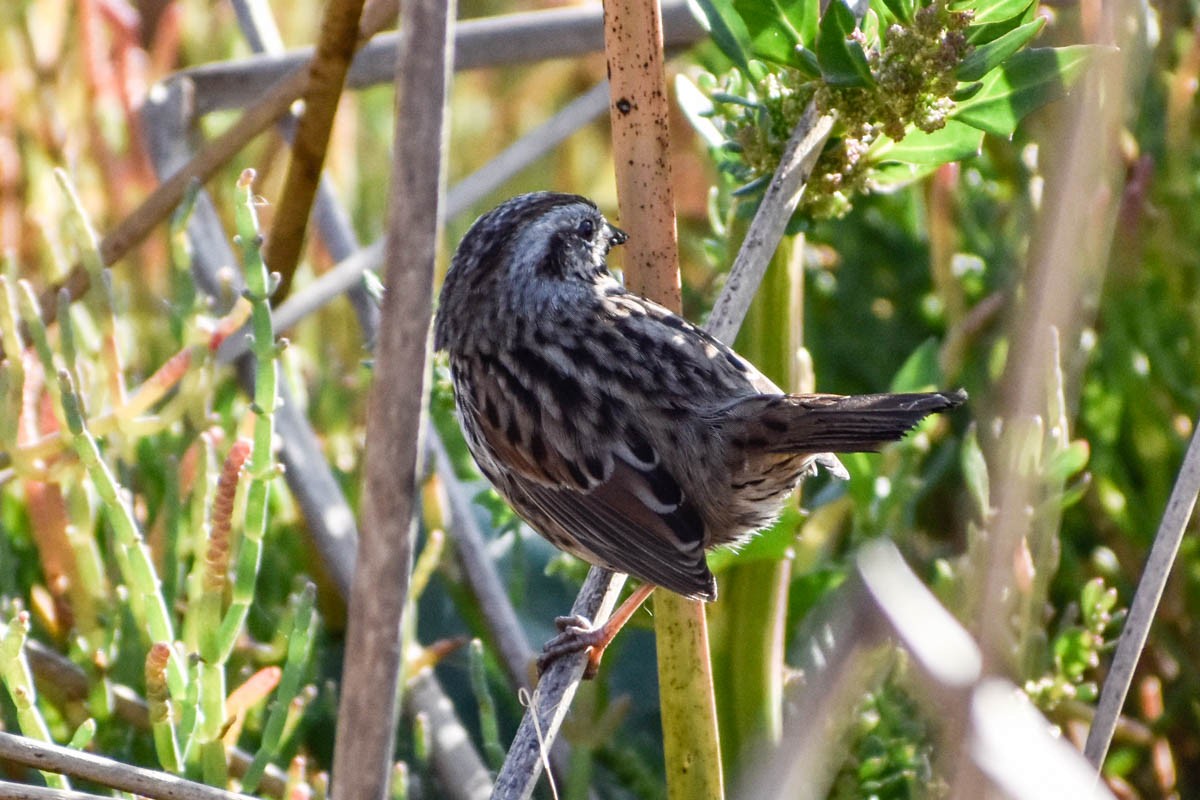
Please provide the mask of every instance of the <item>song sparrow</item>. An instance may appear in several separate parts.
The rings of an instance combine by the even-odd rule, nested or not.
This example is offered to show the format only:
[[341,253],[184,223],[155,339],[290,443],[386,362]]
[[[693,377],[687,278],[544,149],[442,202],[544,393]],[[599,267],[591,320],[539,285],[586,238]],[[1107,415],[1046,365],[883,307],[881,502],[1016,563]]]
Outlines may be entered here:
[[847,473],[832,452],[870,451],[897,439],[927,415],[955,407],[967,399],[964,392],[848,396],[786,394],[731,349],[665,308],[625,290],[606,268],[607,253],[627,235],[607,222],[592,202],[580,196],[543,192],[514,197],[479,218],[463,238],[445,279],[435,326],[435,347],[447,350],[458,410],[469,448],[482,472],[525,520],[556,546],[589,562],[693,598],[714,600],[717,586],[705,560],[706,549],[739,542],[773,521],[800,479],[821,463],[843,477]]

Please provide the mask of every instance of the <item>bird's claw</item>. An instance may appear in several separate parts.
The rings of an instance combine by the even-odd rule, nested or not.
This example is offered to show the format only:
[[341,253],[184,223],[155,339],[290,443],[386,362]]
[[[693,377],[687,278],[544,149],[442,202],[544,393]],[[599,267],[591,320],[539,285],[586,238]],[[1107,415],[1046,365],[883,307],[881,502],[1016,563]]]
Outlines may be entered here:
[[588,662],[583,675],[584,680],[595,677],[603,650],[602,645],[607,644],[604,627],[598,627],[585,617],[578,615],[556,617],[555,624],[560,633],[546,643],[537,660],[538,674],[543,674],[553,662],[559,658],[590,650]]

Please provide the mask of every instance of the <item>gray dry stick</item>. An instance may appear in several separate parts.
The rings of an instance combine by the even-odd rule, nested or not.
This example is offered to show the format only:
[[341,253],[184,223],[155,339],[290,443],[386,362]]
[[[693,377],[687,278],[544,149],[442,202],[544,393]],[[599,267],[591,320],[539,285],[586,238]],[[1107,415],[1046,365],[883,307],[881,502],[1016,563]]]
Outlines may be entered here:
[[[602,9],[599,3],[585,6],[568,7],[461,21],[455,28],[455,70],[502,66],[589,54],[603,49]],[[312,53],[312,47],[300,48],[283,54],[263,55],[208,64],[181,71],[178,76],[191,80],[197,88],[196,115],[245,106],[261,95],[261,88],[296,67],[306,64]],[[349,88],[362,88],[390,81],[395,72],[398,33],[379,34],[359,50],[346,81]],[[666,48],[688,46],[706,37],[706,32],[690,10],[688,0],[665,0],[662,5]]]
[[820,115],[814,103],[810,103],[787,143],[779,165],[769,184],[759,208],[747,232],[724,287],[713,307],[706,330],[722,342],[731,342],[735,338],[770,262],[786,230],[787,224],[795,210],[818,157],[832,129],[833,116]]
[[1174,562],[1200,492],[1200,419],[1194,432],[1169,499],[1115,652],[1088,735],[1084,752],[1089,761],[1098,769],[1102,766],[1133,678],[1133,674],[1144,647]]
[[159,771],[144,769],[88,753],[7,733],[0,731],[0,760],[89,780],[99,784],[158,800],[248,800],[248,796],[197,783]]
[[446,114],[455,3],[436,0],[407,0],[401,12],[401,52],[396,71],[397,111],[394,164],[388,206],[387,287],[382,309],[376,371],[368,402],[363,524],[348,611],[349,622],[334,755],[332,796],[343,798],[381,798],[387,795],[393,750],[398,677],[402,668],[401,624],[411,573],[414,515],[423,450],[422,424],[428,392],[429,329],[433,302],[433,274],[444,203]]

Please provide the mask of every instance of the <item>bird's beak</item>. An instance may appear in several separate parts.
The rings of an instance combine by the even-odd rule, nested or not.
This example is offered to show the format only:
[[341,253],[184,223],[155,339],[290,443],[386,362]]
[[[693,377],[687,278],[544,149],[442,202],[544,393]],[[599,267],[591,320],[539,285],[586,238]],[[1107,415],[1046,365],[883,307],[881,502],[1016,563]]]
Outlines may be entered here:
[[628,239],[628,234],[619,228],[608,223],[607,225],[608,231],[609,248],[625,243]]

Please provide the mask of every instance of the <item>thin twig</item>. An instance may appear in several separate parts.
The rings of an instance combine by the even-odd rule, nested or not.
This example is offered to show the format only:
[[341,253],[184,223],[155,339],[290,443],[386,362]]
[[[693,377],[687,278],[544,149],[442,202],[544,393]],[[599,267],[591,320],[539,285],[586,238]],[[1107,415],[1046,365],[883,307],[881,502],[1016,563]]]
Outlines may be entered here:
[[1086,741],[1084,752],[1089,761],[1098,769],[1102,766],[1116,728],[1118,719],[1133,679],[1133,674],[1145,645],[1175,559],[1200,492],[1200,420],[1198,420],[1150,552],[1112,661]]
[[[545,756],[569,708],[585,668],[586,652],[554,660],[540,678],[495,784],[493,800],[524,800],[532,794],[545,762]],[[612,612],[625,580],[624,575],[592,567],[572,607],[571,613],[602,624]]]
[[0,781],[0,800],[110,800],[110,798],[99,795],[71,790],[65,790],[39,786],[12,783],[5,781]]
[[105,265],[111,265],[139,243],[178,206],[189,183],[194,179],[205,181],[234,157],[251,140],[283,115],[292,103],[304,90],[308,82],[308,70],[300,69],[289,73],[277,82],[251,106],[233,126],[204,146],[189,163],[161,183],[135,210],[104,237],[100,244],[101,255]]
[[810,103],[787,143],[783,155],[747,232],[724,287],[712,309],[706,329],[717,339],[727,342],[733,341],[770,262],[785,232],[787,224],[795,210],[814,166],[832,129],[833,119],[831,115],[820,115],[814,103]]
[[304,243],[309,219],[328,148],[334,118],[358,40],[359,22],[365,0],[331,0],[325,4],[321,20],[319,39],[309,66],[309,77],[304,96],[304,112],[297,125],[284,184],[263,257],[280,278],[276,296],[280,301],[288,295]]
[[193,782],[177,776],[125,764],[90,753],[0,732],[0,759],[40,770],[59,773],[92,781],[116,789],[163,800],[248,800],[248,796]]
[[[455,27],[455,71],[534,62],[554,58],[576,57],[603,49],[602,8],[597,4],[465,20]],[[257,88],[308,62],[314,50],[310,47],[295,50],[285,55],[263,55],[208,64],[181,71],[177,76],[189,78],[196,86],[196,115],[202,116],[213,111],[241,107],[253,102],[260,94]],[[347,77],[347,87],[358,89],[390,82],[395,74],[398,33],[377,35],[358,52]],[[686,0],[667,0],[663,4],[665,46],[669,48],[689,46],[708,35],[692,13]]]
[[[360,249],[360,245],[347,214],[340,206],[332,183],[327,174],[322,174],[318,183],[312,215],[314,224],[326,249],[335,261],[342,261]],[[267,0],[233,0],[233,5],[244,37],[256,53],[283,53],[282,38]],[[361,280],[350,285],[346,292],[367,341],[373,341],[378,324],[378,306]],[[280,120],[277,126],[284,140],[292,144],[296,131],[295,117],[291,113]],[[387,3],[376,2],[371,8],[378,9]],[[286,329],[276,322],[276,333]],[[279,309],[273,308],[273,320]],[[364,18],[361,23],[366,26],[369,22]]]
[[428,393],[428,335],[433,303],[433,273],[444,206],[446,107],[453,51],[454,1],[407,0],[401,9],[401,52],[396,71],[397,113],[394,166],[389,201],[386,293],[383,302],[376,371],[368,402],[363,527],[349,605],[347,645],[334,756],[332,796],[346,798],[379,798],[386,795],[391,772],[397,679],[402,661],[401,626],[411,570],[414,516],[422,459],[422,425]]

